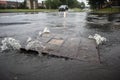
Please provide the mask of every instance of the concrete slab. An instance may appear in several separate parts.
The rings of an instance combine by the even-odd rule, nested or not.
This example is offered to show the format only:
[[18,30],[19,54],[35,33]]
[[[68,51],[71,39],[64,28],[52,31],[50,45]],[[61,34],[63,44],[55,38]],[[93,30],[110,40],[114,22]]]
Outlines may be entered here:
[[85,38],[80,38],[75,37],[71,38],[67,38],[67,40],[63,41],[65,40],[59,39],[52,39],[47,43],[46,47],[47,48],[43,51],[53,55],[67,57],[74,59],[86,61],[93,62],[99,62],[98,53],[96,48],[96,44],[95,44],[94,40],[92,40]]
[[85,38],[81,38],[81,42],[78,48],[78,52],[76,56],[76,59],[78,59],[91,62],[99,62],[98,52],[96,48],[96,44],[94,40],[92,40]]
[[53,35],[49,33],[45,33],[41,35],[43,36],[41,37],[51,37]]
[[48,43],[53,37],[54,39],[54,35],[52,34],[44,34],[41,36],[37,37],[37,39],[43,43]]
[[46,52],[50,54],[55,54],[56,56],[55,52],[59,52],[58,51],[63,43],[65,41],[62,39],[51,38],[53,39],[49,40],[48,44],[47,42],[45,46],[47,47],[42,51],[45,52]]
[[59,53],[56,55],[67,56],[65,57],[75,58],[77,51],[78,53],[79,42],[80,44],[80,39],[78,38],[68,38],[65,42],[61,47],[59,50]]
[[54,37],[41,37],[43,38],[39,38],[38,40],[43,43],[47,43]]
[[51,44],[60,45],[64,42],[64,40],[60,39],[51,39],[52,40],[47,43]]

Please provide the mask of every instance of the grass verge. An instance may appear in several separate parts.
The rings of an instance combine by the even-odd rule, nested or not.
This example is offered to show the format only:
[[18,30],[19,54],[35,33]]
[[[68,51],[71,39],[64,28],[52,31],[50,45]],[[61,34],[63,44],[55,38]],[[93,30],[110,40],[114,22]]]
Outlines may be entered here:
[[[59,10],[57,9],[34,9],[36,10],[32,9],[0,9],[0,13],[11,13],[24,12],[57,12]],[[69,9],[73,12],[79,12],[84,11],[78,8],[72,8],[74,9]]]
[[75,8],[71,9],[73,12],[82,12],[83,10],[79,8]]
[[98,10],[93,10],[94,13],[120,13],[120,8],[106,8]]
[[0,9],[0,13],[10,13],[23,12],[55,12],[59,10],[56,9],[34,9],[36,10],[32,9]]

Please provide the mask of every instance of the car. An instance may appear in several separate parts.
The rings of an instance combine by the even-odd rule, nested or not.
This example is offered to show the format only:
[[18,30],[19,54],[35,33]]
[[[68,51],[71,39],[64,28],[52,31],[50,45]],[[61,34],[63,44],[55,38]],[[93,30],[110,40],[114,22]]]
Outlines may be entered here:
[[68,9],[68,5],[62,5],[59,7],[59,11],[67,11]]

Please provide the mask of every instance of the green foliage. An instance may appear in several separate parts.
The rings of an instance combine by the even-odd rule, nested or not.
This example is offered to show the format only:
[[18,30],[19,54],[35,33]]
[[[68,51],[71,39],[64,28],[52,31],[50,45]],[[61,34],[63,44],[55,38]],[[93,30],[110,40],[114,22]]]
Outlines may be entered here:
[[26,5],[26,1],[25,1],[19,4],[21,5],[17,8],[20,9],[27,9]]
[[60,5],[61,4],[60,0],[46,0],[45,3],[47,8],[50,9],[57,9]]
[[101,9],[102,8],[102,4],[103,6],[107,0],[88,0],[89,4],[90,5],[92,9]]
[[78,1],[76,0],[68,0],[68,5],[70,8],[74,8],[77,7]]
[[76,0],[46,0],[45,3],[47,8],[50,9],[56,9],[61,5],[68,5],[70,9],[71,8],[74,8],[79,6],[80,8],[80,3]]
[[93,10],[94,13],[119,13],[120,11],[120,9],[118,8],[103,8],[105,9]]
[[33,13],[36,12],[55,12],[59,10],[53,9],[34,9],[36,10],[32,9],[0,9],[0,13],[13,12],[17,13],[18,12],[27,12],[25,13],[29,12],[27,13],[31,12]]
[[85,8],[85,3],[83,2],[80,3],[80,8],[83,9]]

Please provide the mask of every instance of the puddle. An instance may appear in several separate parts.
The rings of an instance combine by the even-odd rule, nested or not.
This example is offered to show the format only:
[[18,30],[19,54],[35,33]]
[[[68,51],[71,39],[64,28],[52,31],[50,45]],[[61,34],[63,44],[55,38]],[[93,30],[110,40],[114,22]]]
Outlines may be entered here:
[[[9,79],[15,75],[10,74],[12,73],[19,74],[24,74],[18,76],[18,79],[22,80],[26,79],[30,80],[34,80],[38,79],[47,80],[52,78],[55,79],[61,79],[61,76],[67,78],[66,80],[69,79],[73,79],[73,75],[76,80],[80,78],[84,80],[85,78],[86,80],[86,75],[92,80],[92,79],[93,78],[97,80],[100,79],[113,79],[117,73],[115,71],[119,72],[119,68],[120,68],[119,64],[120,60],[119,53],[120,53],[119,49],[120,43],[120,31],[119,27],[120,19],[119,14],[95,14],[83,12],[75,13],[71,12],[70,14],[68,11],[68,14],[66,18],[62,16],[56,15],[59,13],[54,13],[50,13],[28,14],[22,14],[21,16],[16,14],[10,13],[5,14],[6,16],[2,17],[3,13],[1,16],[0,19],[0,26],[4,26],[0,28],[0,33],[1,35],[0,40],[5,37],[9,37],[13,35],[14,35],[15,39],[20,40],[23,44],[21,45],[26,45],[25,42],[26,44],[27,37],[32,37],[33,41],[38,35],[39,31],[43,31],[44,28],[47,27],[50,29],[51,33],[53,36],[51,37],[49,38],[50,35],[43,35],[41,40],[39,35],[38,39],[42,42],[45,42],[49,44],[47,49],[45,50],[47,51],[41,51],[40,55],[39,56],[38,51],[21,49],[21,53],[20,51],[13,50],[9,50],[4,52],[0,52],[0,74],[6,75],[2,77],[5,78]],[[102,62],[102,67],[93,65],[88,65],[90,64],[94,64],[94,62],[98,62],[98,57],[97,53],[96,46],[93,45],[92,41],[88,42],[87,41],[89,35],[93,35],[97,33],[101,35],[101,36],[106,37],[108,41],[104,44],[99,46],[100,54],[100,58]],[[65,37],[61,39],[53,39],[52,37],[55,37],[56,34],[58,38],[59,37]],[[91,74],[92,78],[91,78],[89,77],[89,73]],[[31,24],[27,21],[29,20],[32,24]],[[28,24],[26,25],[21,25],[23,24]],[[53,55],[53,52],[57,52],[55,53]],[[69,76],[71,74],[72,72],[72,76]],[[64,80],[63,77],[62,80]],[[58,28],[61,27],[63,28]],[[82,39],[84,40],[79,40]],[[67,60],[69,61],[64,61]],[[59,75],[60,72],[60,77]]]
[[13,23],[0,23],[0,26],[4,26],[13,25],[19,25],[26,24],[30,24],[30,22],[15,22]]

